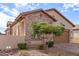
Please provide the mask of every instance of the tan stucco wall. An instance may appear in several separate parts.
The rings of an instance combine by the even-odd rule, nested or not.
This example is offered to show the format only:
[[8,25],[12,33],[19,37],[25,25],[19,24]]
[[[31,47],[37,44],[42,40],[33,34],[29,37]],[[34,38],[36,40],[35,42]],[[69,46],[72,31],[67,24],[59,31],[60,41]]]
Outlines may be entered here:
[[0,49],[7,49],[7,47],[11,47],[11,49],[18,48],[17,45],[18,43],[23,42],[24,42],[25,37],[23,36],[17,36],[5,35],[0,35]]
[[[0,50],[3,50],[8,49],[6,50],[18,48],[17,44],[20,43],[26,42],[27,44],[27,46],[28,48],[36,46],[38,47],[40,45],[45,43],[41,40],[29,40],[25,39],[28,37],[22,36],[18,36],[6,35],[0,35]],[[10,49],[7,48],[8,46],[9,48]]]
[[60,23],[64,24],[66,29],[71,29],[72,27],[72,25],[65,20],[63,20],[65,19],[61,17],[63,16],[61,16],[56,12],[53,10],[47,11],[48,15],[49,14],[57,20],[57,24],[61,24]]
[[12,27],[12,35],[15,36],[24,36],[25,34],[25,33],[24,30],[25,32],[24,26],[25,25],[21,23],[25,21],[23,20],[19,22]]

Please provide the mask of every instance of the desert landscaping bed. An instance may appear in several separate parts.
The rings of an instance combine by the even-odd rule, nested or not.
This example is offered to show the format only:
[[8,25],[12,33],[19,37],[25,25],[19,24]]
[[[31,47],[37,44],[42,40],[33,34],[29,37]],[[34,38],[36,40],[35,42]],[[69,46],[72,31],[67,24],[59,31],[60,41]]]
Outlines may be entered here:
[[0,51],[0,56],[78,56],[79,54],[77,54],[63,50],[55,47],[53,48],[51,48],[43,50],[34,49],[30,50],[32,49],[28,50],[16,50],[4,51]]
[[18,56],[79,56],[79,54],[74,53],[61,49],[55,47],[51,48],[42,50],[35,49],[25,50],[20,50],[15,54],[13,55]]
[[18,52],[18,50],[17,49],[13,49],[11,50],[0,50],[0,56],[11,56]]
[[61,49],[54,47],[55,48],[51,48],[44,50],[39,50],[43,53],[45,53],[49,55],[50,56],[79,56],[79,54],[73,53],[72,52]]

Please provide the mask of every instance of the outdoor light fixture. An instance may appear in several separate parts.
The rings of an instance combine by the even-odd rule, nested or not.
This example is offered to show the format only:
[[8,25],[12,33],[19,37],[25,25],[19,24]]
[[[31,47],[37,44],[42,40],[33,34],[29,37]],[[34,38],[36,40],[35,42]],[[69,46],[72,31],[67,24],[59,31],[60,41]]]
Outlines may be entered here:
[[6,49],[11,49],[11,46],[6,46]]

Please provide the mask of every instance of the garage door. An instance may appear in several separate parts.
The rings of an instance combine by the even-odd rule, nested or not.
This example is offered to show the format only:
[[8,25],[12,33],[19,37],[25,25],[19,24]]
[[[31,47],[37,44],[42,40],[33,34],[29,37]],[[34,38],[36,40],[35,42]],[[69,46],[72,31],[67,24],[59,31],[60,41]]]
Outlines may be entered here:
[[65,30],[63,34],[64,35],[58,36],[54,36],[54,42],[57,43],[68,43],[69,41],[69,30]]
[[72,33],[73,36],[72,37],[70,41],[72,43],[79,43],[79,30],[78,29],[74,29]]

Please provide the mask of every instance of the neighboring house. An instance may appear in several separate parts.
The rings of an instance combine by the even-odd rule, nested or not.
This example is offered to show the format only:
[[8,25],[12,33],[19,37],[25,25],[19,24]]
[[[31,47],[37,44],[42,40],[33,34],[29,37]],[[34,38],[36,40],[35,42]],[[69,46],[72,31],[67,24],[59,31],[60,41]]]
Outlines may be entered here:
[[0,31],[0,36],[2,34]]
[[0,35],[7,35],[5,33],[1,33],[0,31]]
[[14,22],[11,21],[8,21],[7,24],[7,29],[5,31],[7,35],[11,35],[12,34],[10,25]]
[[71,43],[79,43],[79,25],[76,25],[76,26],[72,28],[72,32],[71,35],[72,33],[71,39],[71,41],[70,39]]
[[7,35],[11,35],[15,36],[13,35],[20,36],[30,36],[31,34],[31,24],[34,22],[45,22],[53,24],[63,24],[65,27],[65,31],[63,35],[61,36],[55,36],[54,39],[55,42],[60,42],[58,43],[63,42],[69,42],[69,40],[70,32],[69,34],[70,29],[74,27],[76,25],[73,24],[66,18],[60,13],[58,13],[60,12],[55,9],[50,9],[46,10],[40,9],[36,9],[38,10],[34,10],[26,12],[20,13],[20,14],[15,20],[13,23],[7,24],[8,29],[6,31]]

